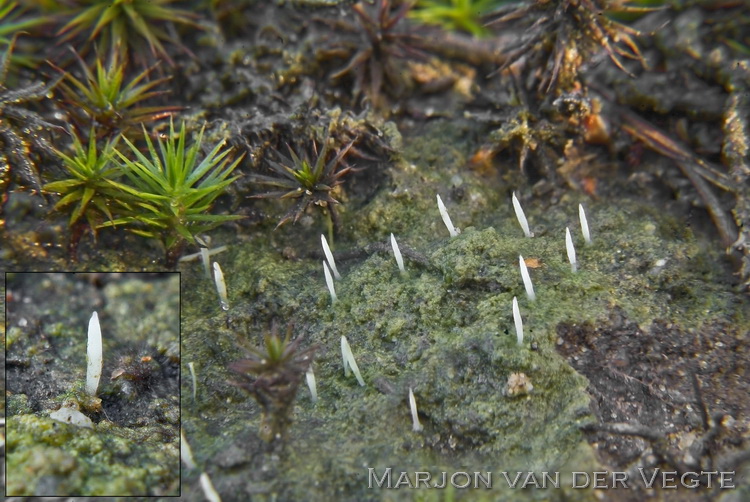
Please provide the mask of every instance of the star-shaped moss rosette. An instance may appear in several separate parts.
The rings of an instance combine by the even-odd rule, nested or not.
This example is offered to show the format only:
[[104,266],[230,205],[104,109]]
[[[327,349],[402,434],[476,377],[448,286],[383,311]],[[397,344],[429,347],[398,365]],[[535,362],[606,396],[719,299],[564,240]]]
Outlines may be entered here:
[[146,48],[154,59],[164,59],[171,65],[175,65],[162,42],[169,42],[187,51],[185,47],[170,36],[163,25],[170,22],[199,26],[194,22],[197,16],[190,11],[176,8],[171,6],[176,0],[75,0],[68,12],[71,18],[57,33],[62,36],[61,42],[66,42],[85,32],[89,32],[87,43],[96,40],[100,48],[106,52],[119,51],[123,57],[132,54],[139,59]]
[[405,17],[413,5],[413,2],[403,2],[393,11],[391,0],[377,0],[373,9],[365,8],[366,3],[357,3],[352,8],[360,23],[361,40],[347,64],[332,75],[332,79],[336,80],[350,73],[355,77],[355,94],[364,93],[376,109],[384,104],[383,94],[386,90],[395,95],[404,87],[404,70],[397,60],[414,59],[426,59],[426,54],[422,49],[425,44],[421,37],[399,26],[399,22]]
[[493,13],[495,18],[485,26],[491,27],[524,26],[525,30],[510,46],[505,48],[506,60],[500,69],[504,70],[523,58],[527,58],[527,67],[531,69],[544,69],[537,89],[547,92],[554,88],[569,90],[575,87],[579,68],[597,51],[603,49],[616,67],[629,75],[634,76],[625,65],[624,59],[637,60],[645,69],[646,63],[634,39],[641,34],[637,30],[610,18],[606,14],[648,12],[655,8],[630,6],[623,2],[608,2],[604,0],[565,0],[547,1],[525,0],[504,6]]
[[119,191],[109,183],[109,180],[116,180],[121,174],[119,167],[112,163],[111,157],[120,137],[109,139],[100,148],[97,144],[96,131],[91,129],[88,146],[86,148],[77,135],[73,134],[72,154],[55,149],[56,155],[61,159],[68,178],[47,183],[43,188],[48,192],[56,192],[62,197],[52,209],[58,211],[72,207],[69,225],[73,226],[83,217],[94,232],[105,216],[111,220],[110,202],[117,197]]
[[167,140],[157,139],[158,150],[144,129],[144,134],[147,150],[146,155],[128,139],[124,138],[133,160],[116,148],[114,154],[128,183],[109,181],[123,193],[118,200],[120,217],[104,223],[102,227],[124,225],[132,232],[142,236],[161,240],[165,246],[168,264],[174,264],[185,242],[195,243],[195,234],[207,231],[225,222],[243,218],[239,215],[207,214],[213,203],[238,176],[230,176],[244,155],[231,162],[229,156],[231,149],[224,149],[225,142],[221,141],[199,162],[204,127],[190,146],[185,145],[187,134],[184,121],[179,131],[175,131],[174,124],[170,122],[170,130]]
[[125,133],[137,126],[169,116],[180,108],[176,106],[141,106],[140,103],[168,92],[154,89],[168,81],[168,77],[153,79],[148,78],[154,67],[146,69],[130,80],[125,82],[126,64],[122,60],[118,51],[111,54],[108,64],[98,57],[92,69],[76,54],[82,68],[83,78],[78,80],[72,73],[61,70],[65,75],[60,87],[64,100],[61,104],[67,109],[72,120],[81,128],[93,122],[99,125],[99,134],[109,136],[116,132]]
[[352,167],[344,162],[344,158],[349,152],[357,138],[350,141],[331,156],[334,139],[329,136],[324,140],[322,150],[318,153],[318,145],[313,138],[310,147],[311,153],[304,151],[298,155],[288,144],[289,158],[276,151],[279,161],[271,159],[267,164],[277,176],[255,175],[253,181],[258,184],[274,187],[281,189],[252,196],[257,198],[297,199],[297,203],[281,218],[276,228],[290,221],[296,222],[305,211],[312,205],[327,209],[334,227],[339,226],[337,213],[334,206],[340,202],[333,197],[334,190],[343,183],[342,178],[351,171]]

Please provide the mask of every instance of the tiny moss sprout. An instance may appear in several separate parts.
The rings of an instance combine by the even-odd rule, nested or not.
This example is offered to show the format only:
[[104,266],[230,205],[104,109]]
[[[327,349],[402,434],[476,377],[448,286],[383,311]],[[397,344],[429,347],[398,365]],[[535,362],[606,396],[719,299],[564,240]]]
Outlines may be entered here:
[[592,242],[588,223],[584,208],[582,204],[579,204],[579,218],[582,234],[587,245]]
[[185,436],[183,428],[180,431],[180,456],[182,461],[187,469],[192,470],[196,468],[196,463],[193,455],[192,450]]
[[341,350],[344,369],[345,376],[349,376],[350,370],[352,371],[360,386],[365,386],[365,383],[355,359],[349,343],[346,337],[342,335],[341,338]]
[[[192,470],[197,468],[196,463],[192,453],[192,450],[188,443],[183,430],[180,431],[180,457],[187,469]],[[206,499],[210,502],[221,502],[220,496],[214,487],[209,476],[206,472],[202,472],[199,479],[199,483]]]
[[227,311],[229,308],[229,303],[228,298],[227,289],[224,277],[220,264],[217,262],[213,262],[214,279],[222,310]]
[[565,241],[566,243],[566,251],[569,262],[571,266],[571,270],[575,273],[577,270],[577,261],[576,254],[572,239],[570,232],[569,227],[566,227]]
[[264,440],[271,441],[282,438],[291,422],[290,413],[298,387],[311,364],[315,347],[301,348],[301,336],[290,342],[291,332],[290,325],[283,340],[274,332],[264,335],[264,344],[262,348],[247,348],[247,358],[230,363],[228,368],[238,374],[241,379],[230,381],[230,383],[248,392],[262,408],[262,416],[260,434]]
[[200,484],[206,498],[210,502],[221,502],[220,496],[214,487],[212,482],[209,476],[206,472],[202,472],[199,479]]
[[518,304],[517,297],[514,296],[512,302],[512,312],[514,323],[517,339],[517,343],[519,346],[522,345],[524,337],[523,328],[523,323]]
[[514,192],[513,191],[512,198],[512,202],[515,214],[518,221],[526,237],[529,238],[533,237],[533,233],[531,233],[527,219],[520,203]]
[[197,379],[196,375],[194,362],[190,361],[188,364],[189,369],[191,377],[192,385],[192,394],[193,402],[195,403],[196,402],[197,390]]
[[476,37],[482,37],[488,35],[489,31],[484,27],[481,18],[499,6],[502,2],[498,0],[418,0],[414,8],[409,15],[413,19],[428,24],[438,25],[448,30],[461,31],[467,32]]
[[445,225],[448,230],[451,237],[457,237],[461,231],[454,226],[445,206],[439,194],[436,195],[437,203],[440,215]]
[[333,272],[334,276],[337,280],[341,280],[341,276],[338,271],[335,261],[334,257],[326,239],[325,235],[321,234],[321,242],[326,259],[330,267]]
[[311,364],[308,369],[306,373],[306,381],[311,394],[311,399],[313,404],[317,403],[318,397],[316,377],[315,376],[312,364]]
[[392,250],[400,272],[403,276],[406,274],[403,257],[395,237],[392,232],[390,235],[390,239]]

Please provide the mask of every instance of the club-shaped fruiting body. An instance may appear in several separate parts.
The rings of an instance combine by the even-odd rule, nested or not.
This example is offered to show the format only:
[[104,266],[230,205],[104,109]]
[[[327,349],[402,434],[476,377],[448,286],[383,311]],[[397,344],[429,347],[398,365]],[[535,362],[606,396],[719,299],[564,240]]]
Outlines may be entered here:
[[54,420],[64,423],[79,426],[77,427],[93,428],[93,421],[78,410],[77,404],[75,407],[64,406],[57,410],[49,413],[49,416]]
[[87,393],[92,396],[96,396],[97,391],[102,371],[103,360],[102,355],[102,344],[101,331],[97,313],[93,312],[89,322],[88,329],[87,360],[87,366],[86,383],[85,388]]
[[181,428],[180,441],[180,455],[182,461],[188,469],[194,469],[196,466],[192,451],[185,437],[183,430]]
[[333,255],[325,237],[322,233],[321,236],[321,240],[324,253],[330,267],[333,272],[334,277],[338,280],[342,279],[337,269]]
[[203,472],[200,477],[200,484],[206,498],[209,502],[221,502],[221,499],[218,493],[215,489],[207,473]]
[[336,294],[332,276],[327,263],[324,259],[323,265],[325,280],[333,303],[337,302],[337,296]]
[[577,270],[577,265],[575,249],[574,247],[569,229],[569,227],[566,227],[566,236],[565,238],[566,242],[566,246],[567,256],[569,261],[571,265],[571,269],[574,274]]
[[517,219],[526,237],[530,238],[534,236],[530,231],[527,219],[518,199],[513,191],[512,197],[512,202]]
[[182,256],[179,260],[180,263],[192,261],[201,258],[206,275],[209,279],[211,278],[210,267],[210,257],[215,254],[225,251],[229,248],[225,245],[214,248],[209,248],[205,246],[201,246],[201,250],[197,253],[190,254]]
[[413,432],[419,432],[423,430],[423,427],[419,421],[416,403],[412,388],[410,386],[409,391],[409,402],[410,408],[413,424]]
[[210,271],[210,257],[208,248],[204,247],[200,247],[200,253],[201,259],[206,277],[210,279],[211,276]]
[[585,212],[582,204],[579,204],[579,218],[582,232],[585,242],[588,244],[592,243],[589,228]]
[[534,301],[536,297],[527,267],[523,258],[520,254],[519,256],[519,265],[522,278],[528,298],[532,301]]
[[194,403],[196,399],[197,387],[197,382],[196,375],[193,362],[189,362],[188,365],[191,374],[193,389],[193,401]]
[[345,336],[342,335],[341,340],[341,349],[345,375],[348,376],[350,367],[360,386],[364,386],[365,384],[355,360],[349,344]]
[[518,305],[517,299],[514,295],[512,302],[512,310],[515,327],[517,338],[517,344],[522,346],[524,337],[523,334],[523,324]]
[[313,404],[317,403],[318,397],[317,390],[316,379],[314,374],[312,365],[311,364],[306,372],[306,380],[308,387],[310,391]]
[[401,274],[405,274],[405,270],[403,258],[396,240],[392,232],[390,235],[391,244],[396,261]]
[[446,208],[441,199],[440,195],[438,193],[437,200],[438,208],[443,221],[449,232],[451,237],[456,237],[459,233],[459,229],[455,228],[447,212]]
[[223,274],[220,265],[216,262],[213,263],[214,274],[214,278],[216,286],[220,301],[221,308],[226,311],[229,309],[227,290]]

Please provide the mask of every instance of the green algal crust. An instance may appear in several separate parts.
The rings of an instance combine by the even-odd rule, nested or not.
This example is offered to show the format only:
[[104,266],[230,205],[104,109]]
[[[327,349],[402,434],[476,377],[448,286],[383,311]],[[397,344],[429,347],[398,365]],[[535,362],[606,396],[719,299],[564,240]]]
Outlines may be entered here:
[[[730,317],[738,326],[748,326],[747,306],[719,278],[725,275],[721,259],[700,248],[691,231],[667,215],[636,202],[618,200],[616,205],[567,194],[551,205],[548,198],[529,196],[523,206],[536,237],[524,238],[513,213],[509,195],[519,184],[497,192],[481,177],[464,169],[469,152],[455,138],[462,130],[435,124],[418,137],[388,173],[392,182],[365,205],[342,212],[342,223],[352,241],[337,241],[333,250],[343,279],[336,282],[339,301],[331,307],[318,257],[320,227],[287,227],[232,248],[225,257],[229,294],[236,300],[227,315],[216,307],[215,296],[198,265],[187,271],[182,357],[200,367],[197,404],[186,407],[183,423],[199,464],[210,470],[216,488],[227,498],[250,486],[271,490],[291,499],[323,500],[335,489],[361,500],[379,500],[386,492],[367,490],[367,466],[400,470],[442,470],[541,471],[602,470],[578,428],[591,421],[586,381],[555,352],[561,323],[602,325],[615,305],[644,328],[654,319],[668,319],[690,329]],[[255,431],[261,418],[255,403],[229,386],[226,365],[240,355],[237,336],[257,345],[273,319],[294,323],[295,333],[320,346],[314,365],[320,399],[314,407],[306,393],[297,397],[287,449],[281,457],[249,454],[263,449]],[[367,385],[363,388],[342,372],[339,342],[346,335]],[[445,193],[452,217],[462,233],[451,240],[442,225],[435,203],[435,192]],[[518,268],[518,254],[539,262],[529,269],[538,297],[533,304],[526,299]],[[408,272],[404,278],[393,265],[387,237],[397,232]],[[523,373],[533,385],[531,393],[511,397],[506,388],[511,373]],[[522,347],[517,346],[510,305],[517,295],[526,330]],[[566,258],[564,227],[571,226],[578,256],[578,271],[573,273]],[[584,202],[594,241],[585,247],[578,225],[578,204]],[[409,386],[414,390],[424,431],[414,434],[407,399]],[[502,491],[503,500],[529,500],[535,491]],[[388,492],[395,499],[413,499],[416,492]],[[273,474],[246,476],[264,466]],[[219,440],[210,432],[218,426],[226,433]],[[592,494],[577,491],[566,496],[583,499]],[[240,481],[232,467],[246,474]],[[191,396],[188,381],[182,395]]]
[[161,427],[141,428],[136,434],[108,422],[99,423],[93,430],[60,423],[47,417],[40,417],[33,415],[21,415],[7,421],[8,475],[8,495],[30,495],[36,493],[74,493],[85,495],[108,494],[150,494],[150,488],[176,482],[173,468],[178,460],[176,445],[161,442]]
[[[35,300],[26,306],[21,315],[39,330],[17,327],[19,311],[10,320],[18,332],[8,354],[26,374],[37,375],[33,386],[19,388],[18,382],[28,380],[25,376],[13,379],[7,412],[7,479],[9,495],[55,493],[143,495],[176,495],[179,491],[179,425],[180,411],[175,377],[168,376],[173,367],[168,361],[179,358],[179,278],[175,275],[165,280],[147,281],[136,279],[110,282],[101,288],[68,279],[73,274],[27,274],[31,283],[23,286],[23,291]],[[83,303],[89,308],[95,298],[104,298],[104,307],[98,314],[109,323],[102,325],[104,350],[104,377],[98,389],[104,405],[84,392],[86,365],[86,322],[90,312],[84,312]],[[137,356],[148,355],[158,360],[161,368],[152,378],[150,388],[130,396],[122,395],[118,381],[111,381],[110,376],[118,367],[120,356],[133,353]],[[94,428],[89,430],[49,419],[49,413],[64,404],[76,406],[94,421]],[[8,286],[18,293],[20,285],[12,274]],[[48,357],[54,351],[55,359]]]

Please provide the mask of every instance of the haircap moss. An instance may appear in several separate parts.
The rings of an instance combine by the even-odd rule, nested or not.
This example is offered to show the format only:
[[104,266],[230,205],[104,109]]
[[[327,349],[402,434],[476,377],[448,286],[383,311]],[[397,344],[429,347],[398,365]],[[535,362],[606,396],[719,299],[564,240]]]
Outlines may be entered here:
[[316,346],[301,348],[302,335],[291,341],[292,331],[291,323],[283,340],[279,337],[274,326],[271,332],[264,334],[263,346],[257,347],[245,346],[246,358],[229,363],[228,368],[238,374],[239,378],[228,382],[249,393],[261,407],[260,437],[265,441],[271,442],[284,437],[288,428],[292,421],[291,414],[299,385],[310,366]]

